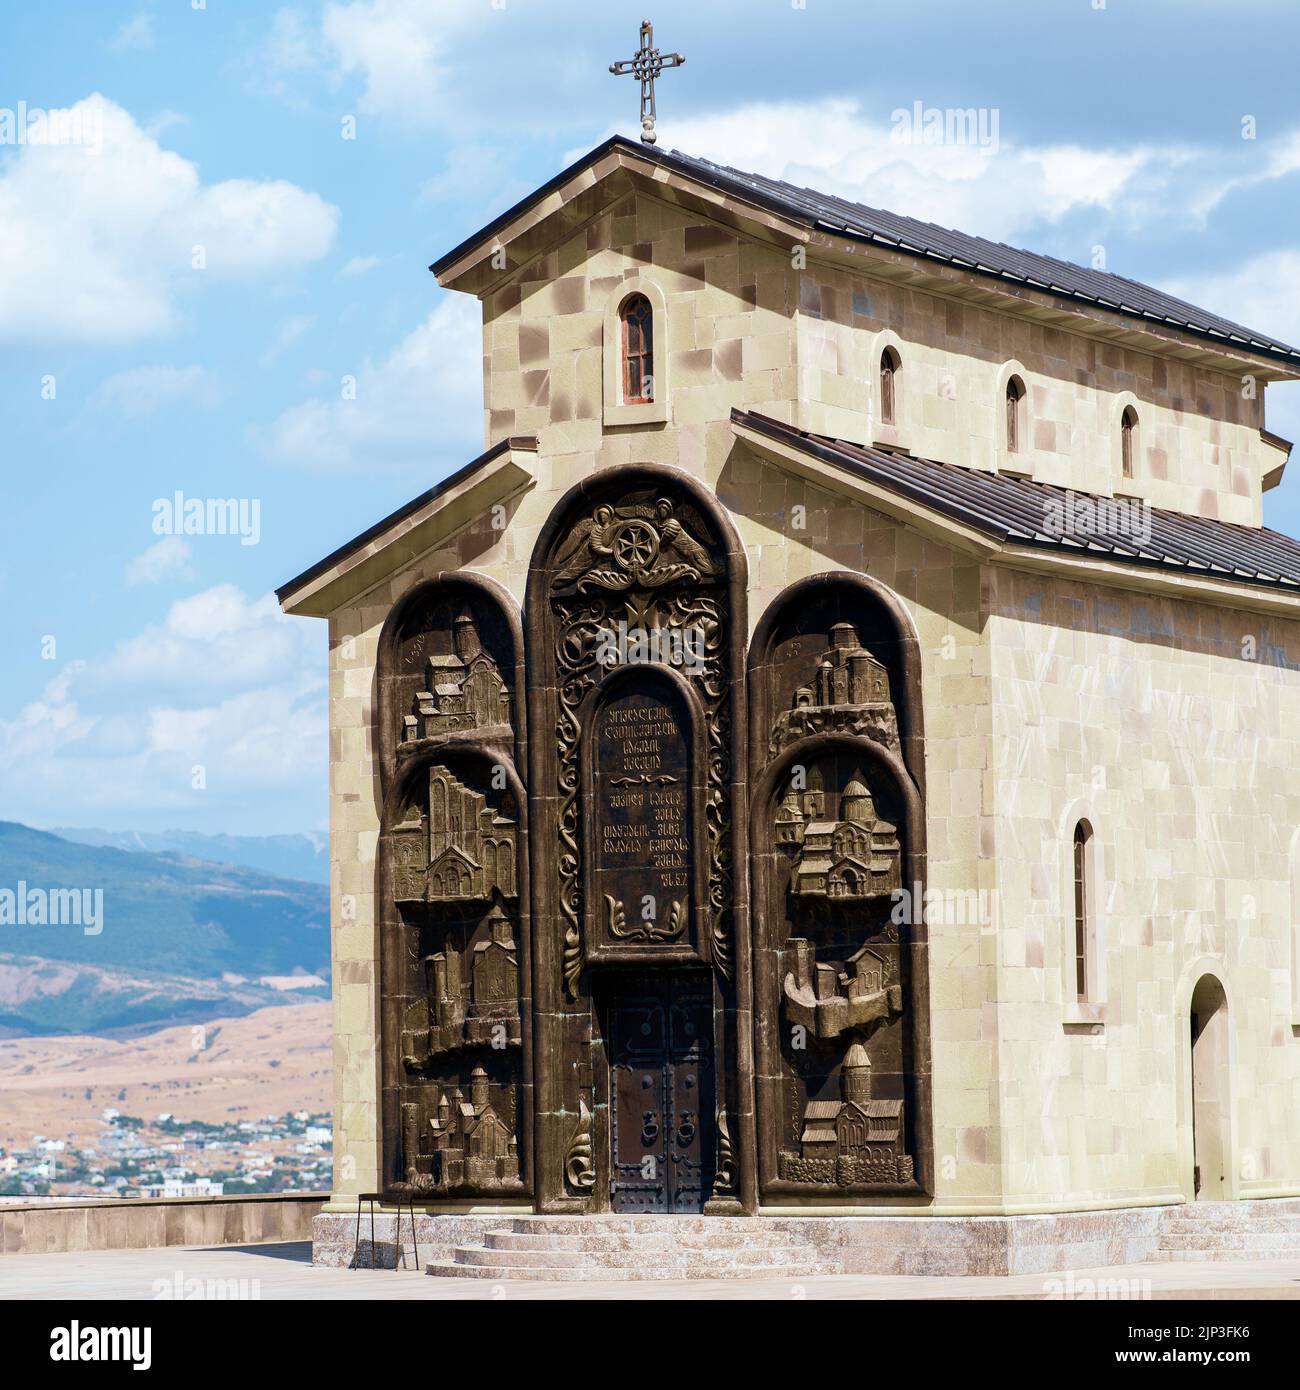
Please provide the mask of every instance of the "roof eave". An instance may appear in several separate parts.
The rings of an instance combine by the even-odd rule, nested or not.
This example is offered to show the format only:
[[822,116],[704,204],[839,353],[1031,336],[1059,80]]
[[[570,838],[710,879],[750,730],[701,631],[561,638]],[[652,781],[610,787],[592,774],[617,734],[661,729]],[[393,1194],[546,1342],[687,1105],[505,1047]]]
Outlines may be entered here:
[[1228,572],[1216,573],[1205,567],[1176,567],[1081,544],[1049,546],[1035,543],[975,514],[959,515],[961,509],[942,504],[870,467],[869,450],[855,448],[851,456],[786,424],[752,412],[732,410],[732,432],[758,454],[788,472],[835,495],[844,496],[989,564],[1140,592],[1157,593],[1244,611],[1269,612],[1300,617],[1300,588],[1244,583]]
[[435,486],[373,525],[275,591],[283,612],[298,616],[327,617],[370,590],[400,568],[446,542],[495,505],[508,501],[535,485],[537,440],[531,436],[503,440]]

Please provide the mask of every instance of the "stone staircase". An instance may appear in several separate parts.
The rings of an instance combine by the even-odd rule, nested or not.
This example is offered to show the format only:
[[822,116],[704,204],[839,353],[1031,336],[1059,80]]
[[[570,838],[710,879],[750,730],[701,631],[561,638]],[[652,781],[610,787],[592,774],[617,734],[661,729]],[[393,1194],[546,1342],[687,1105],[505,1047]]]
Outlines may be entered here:
[[1300,1204],[1289,1203],[1283,1208],[1252,1201],[1194,1203],[1171,1209],[1164,1218],[1156,1245],[1147,1257],[1147,1261],[1237,1261],[1300,1260]]
[[796,1279],[841,1273],[840,1257],[819,1251],[805,1223],[743,1217],[611,1216],[577,1218],[525,1216],[507,1218],[484,1232],[482,1241],[455,1246],[451,1261],[427,1264],[426,1273],[441,1277],[582,1281],[611,1280],[754,1278]]

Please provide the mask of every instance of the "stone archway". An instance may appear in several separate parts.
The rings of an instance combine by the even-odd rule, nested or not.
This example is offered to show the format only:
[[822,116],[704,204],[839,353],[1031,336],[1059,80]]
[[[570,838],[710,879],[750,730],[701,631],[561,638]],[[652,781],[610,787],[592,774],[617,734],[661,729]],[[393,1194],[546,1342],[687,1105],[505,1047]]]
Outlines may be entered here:
[[[600,470],[560,498],[534,547],[525,606],[533,876],[536,1096],[537,1205],[542,1212],[699,1209],[731,1214],[756,1207],[746,840],[747,729],[743,675],[747,576],[744,550],[724,509],[698,480],[677,469],[647,464]],[[632,1158],[662,1160],[665,1153],[699,1168],[699,1180],[637,1192]],[[628,1045],[629,1019],[635,1017],[637,1038],[654,1037],[657,1018],[684,1019],[700,1046],[667,1040],[649,1056]],[[639,1108],[622,1102],[619,1083],[633,1056],[648,1098]],[[667,1076],[679,1063],[696,1089],[692,1099],[672,1095]],[[717,1079],[716,1095],[704,1083],[705,1073]]]

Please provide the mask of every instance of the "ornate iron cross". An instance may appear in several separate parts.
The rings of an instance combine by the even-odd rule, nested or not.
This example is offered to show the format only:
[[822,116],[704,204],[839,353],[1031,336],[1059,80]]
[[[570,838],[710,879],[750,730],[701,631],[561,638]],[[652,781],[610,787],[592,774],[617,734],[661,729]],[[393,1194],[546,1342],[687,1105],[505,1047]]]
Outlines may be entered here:
[[655,124],[656,112],[654,82],[664,69],[681,66],[685,61],[684,56],[678,53],[663,55],[653,45],[653,24],[648,20],[642,22],[640,30],[640,47],[633,59],[610,64],[610,73],[617,75],[631,74],[639,78],[641,85],[641,142],[652,145],[656,143]]

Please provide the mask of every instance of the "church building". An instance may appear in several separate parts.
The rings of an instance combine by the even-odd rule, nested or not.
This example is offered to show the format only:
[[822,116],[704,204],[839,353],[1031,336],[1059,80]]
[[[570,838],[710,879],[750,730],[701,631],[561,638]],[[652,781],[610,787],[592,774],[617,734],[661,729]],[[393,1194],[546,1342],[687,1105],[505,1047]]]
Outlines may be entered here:
[[[336,1189],[315,1230],[318,1261],[348,1262],[358,1193],[414,1194],[421,1248],[442,1273],[492,1271],[490,1233],[512,1222],[739,1221],[807,1245],[809,1269],[973,1273],[1078,1267],[1157,1256],[1198,1211],[1300,1215],[1300,544],[1262,525],[1263,494],[1280,483],[1292,446],[1266,428],[1267,384],[1300,378],[1300,350],[1141,284],[615,136],[433,263],[437,284],[481,303],[484,452],[281,587],[283,611],[328,622]],[[608,660],[609,634],[677,634],[641,660]],[[1225,1223],[1180,1237],[1211,1250]]]

